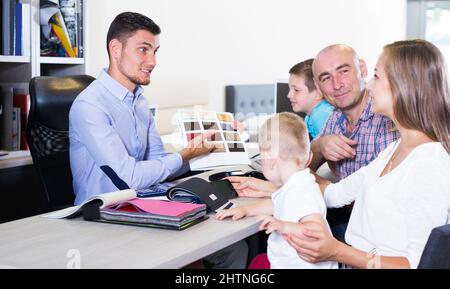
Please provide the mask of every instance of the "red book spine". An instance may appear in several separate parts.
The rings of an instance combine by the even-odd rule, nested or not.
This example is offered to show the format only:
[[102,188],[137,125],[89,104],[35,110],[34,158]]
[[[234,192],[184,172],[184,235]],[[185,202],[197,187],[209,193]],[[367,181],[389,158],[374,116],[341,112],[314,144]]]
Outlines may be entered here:
[[16,92],[14,93],[13,102],[13,106],[15,107],[19,107],[20,109],[21,125],[20,148],[22,150],[28,150],[28,144],[26,138],[26,128],[29,110],[30,108],[30,99],[29,95],[23,92]]

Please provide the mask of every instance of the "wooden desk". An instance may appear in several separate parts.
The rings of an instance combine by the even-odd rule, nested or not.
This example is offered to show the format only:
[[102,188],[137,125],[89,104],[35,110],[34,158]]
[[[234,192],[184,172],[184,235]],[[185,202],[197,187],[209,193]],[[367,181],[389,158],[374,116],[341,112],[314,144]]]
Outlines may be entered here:
[[4,169],[17,167],[22,166],[31,165],[33,164],[31,156],[29,151],[16,151],[14,152],[9,152],[9,154],[5,156],[0,157],[0,169]]
[[[183,231],[175,231],[120,225],[107,224],[85,221],[80,218],[70,220],[64,219],[56,220],[36,216],[0,225],[0,267],[35,268],[66,268],[71,262],[74,252],[80,255],[80,262],[81,268],[180,268],[210,254],[228,246],[253,234],[258,231],[258,224],[255,218],[247,218],[237,221],[217,221],[211,217],[207,220]],[[233,200],[236,205],[255,201],[255,199],[247,199],[243,198]],[[205,177],[215,171],[201,175]]]
[[6,222],[44,213],[48,211],[48,201],[44,192],[36,170],[33,165],[32,159],[29,151],[14,151],[5,156],[0,157],[0,201],[3,205],[0,215],[0,223]]

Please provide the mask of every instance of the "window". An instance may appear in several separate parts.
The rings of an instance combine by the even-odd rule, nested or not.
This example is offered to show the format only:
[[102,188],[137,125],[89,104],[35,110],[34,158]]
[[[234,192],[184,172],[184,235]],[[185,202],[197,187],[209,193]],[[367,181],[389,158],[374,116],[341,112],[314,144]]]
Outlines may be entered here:
[[407,34],[408,39],[422,38],[431,42],[437,46],[441,51],[446,59],[447,65],[448,67],[450,63],[450,0],[408,0]]

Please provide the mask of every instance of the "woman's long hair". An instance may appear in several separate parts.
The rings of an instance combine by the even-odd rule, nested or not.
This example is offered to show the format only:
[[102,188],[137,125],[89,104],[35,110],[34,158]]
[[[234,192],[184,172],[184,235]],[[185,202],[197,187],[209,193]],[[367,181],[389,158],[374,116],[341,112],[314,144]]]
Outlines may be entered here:
[[441,143],[450,155],[450,95],[445,62],[443,55],[436,46],[424,40],[408,40],[395,42],[384,47],[383,55],[385,58],[385,69],[394,99],[394,115],[399,124],[408,129],[418,130],[426,135],[433,140]]

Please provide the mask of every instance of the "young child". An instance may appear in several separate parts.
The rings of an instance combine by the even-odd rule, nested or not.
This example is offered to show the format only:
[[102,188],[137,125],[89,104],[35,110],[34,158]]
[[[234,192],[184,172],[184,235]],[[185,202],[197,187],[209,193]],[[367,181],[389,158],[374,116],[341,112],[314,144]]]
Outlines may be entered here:
[[293,111],[306,113],[305,122],[309,133],[314,140],[321,132],[329,116],[334,109],[335,108],[324,99],[319,89],[317,89],[314,82],[312,69],[313,59],[308,59],[293,66],[289,71],[290,76],[289,79],[289,92],[287,97],[289,98]]
[[272,198],[263,200],[259,202],[222,211],[216,214],[216,218],[220,220],[230,217],[235,220],[248,216],[256,216],[263,215],[260,230],[266,230],[266,233],[271,233],[268,240],[267,258],[269,262],[260,262],[264,257],[259,255],[255,258],[261,263],[267,265],[259,266],[250,265],[250,269],[257,267],[262,269],[277,268],[337,268],[337,262],[326,262],[315,264],[309,263],[300,258],[294,248],[289,245],[283,236],[291,233],[295,230],[299,230],[298,223],[309,221],[326,223],[326,206],[319,188],[308,168],[309,163],[312,157],[308,135],[304,122],[300,117],[292,113],[284,113],[276,114],[262,125],[259,137],[260,152],[262,159],[262,167],[264,175],[269,181],[282,187],[272,194]]

